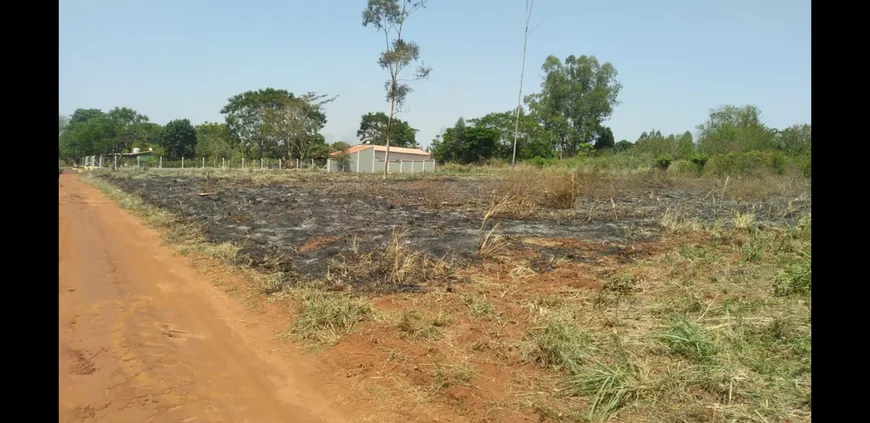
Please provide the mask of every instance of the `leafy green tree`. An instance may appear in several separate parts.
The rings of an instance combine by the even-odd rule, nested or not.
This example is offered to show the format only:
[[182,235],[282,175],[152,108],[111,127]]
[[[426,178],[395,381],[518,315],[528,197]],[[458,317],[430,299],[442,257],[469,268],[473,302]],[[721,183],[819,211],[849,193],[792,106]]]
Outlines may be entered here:
[[611,128],[607,127],[600,127],[594,145],[594,149],[597,150],[612,149],[615,145],[614,137]]
[[330,143],[330,148],[331,152],[341,151],[345,151],[346,150],[350,147],[350,145],[342,141],[338,141],[331,144]]
[[145,144],[153,146],[156,145],[160,145],[163,133],[164,127],[159,124],[151,122],[146,122],[141,125],[142,128],[141,141]]
[[324,163],[330,156],[331,150],[331,146],[327,143],[325,139],[321,134],[318,133],[311,137],[309,149],[307,158],[314,159],[318,163]]
[[627,140],[622,140],[614,144],[614,151],[619,152],[624,152],[629,150],[633,148],[634,144]]
[[276,110],[284,107],[287,102],[295,98],[293,94],[283,89],[266,88],[257,91],[251,90],[231,97],[228,102],[220,111],[225,117],[227,129],[233,138],[235,143],[246,156],[256,158],[262,158],[270,150],[277,150],[277,141],[264,130],[264,118],[266,110]]
[[666,137],[662,135],[660,131],[652,129],[649,133],[645,132],[642,134],[634,145],[636,153],[645,154],[654,157],[666,155],[675,159],[687,159],[695,153],[695,147],[692,134],[687,131],[679,136],[671,134]]
[[390,125],[390,119],[384,112],[371,112],[362,116],[357,136],[363,144],[386,145],[388,138],[391,144],[398,147],[414,147],[417,145],[416,138],[417,129],[412,128],[407,122],[397,118],[393,119],[389,137],[387,132]]
[[612,115],[614,107],[618,104],[617,98],[622,86],[616,79],[617,71],[608,61],[601,65],[594,56],[576,56],[570,55],[562,63],[556,56],[549,56],[542,66],[545,76],[541,86],[541,92],[527,96],[526,101],[530,108],[546,129],[554,134],[558,141],[561,152],[570,156],[577,155],[581,144],[594,142],[602,124]]
[[179,160],[184,157],[191,158],[195,154],[197,143],[197,135],[195,129],[188,119],[173,120],[166,124],[165,128],[162,135],[160,144],[163,148],[168,160]]
[[144,124],[150,120],[146,115],[141,114],[132,109],[124,107],[116,107],[108,112],[107,116],[112,123],[113,129],[115,136],[111,151],[114,153],[121,153],[129,151],[132,147],[133,142],[139,140],[144,135]]
[[77,161],[86,156],[101,154],[105,154],[111,151],[116,138],[115,128],[113,123],[105,113],[98,109],[78,109],[69,117],[69,122],[64,128],[59,137],[59,149],[60,157],[68,162]]
[[[494,129],[500,134],[496,147],[495,156],[504,160],[512,160],[514,140],[516,139],[517,159],[524,160],[539,157],[550,158],[555,156],[551,136],[531,114],[521,113],[517,116],[514,110],[504,112],[488,114],[482,117],[468,120],[470,124],[479,127]],[[517,125],[516,117],[519,117],[519,125]]]
[[87,109],[79,108],[81,109],[76,109],[69,119],[69,126],[74,126],[85,122],[91,119],[98,117],[105,116],[105,114],[102,110],[98,109]]
[[231,159],[236,157],[239,153],[237,147],[233,144],[233,139],[225,124],[221,123],[214,123],[206,122],[195,127],[197,138],[197,142],[195,151],[197,156],[213,159],[223,158],[224,159]]
[[711,155],[722,154],[733,152],[745,152],[755,150],[761,151],[776,148],[776,136],[774,132],[763,124],[760,119],[761,111],[757,106],[749,105],[740,107],[731,105],[727,105],[710,111],[709,119],[698,126],[699,135],[698,146],[701,152]]
[[[396,113],[405,104],[408,94],[413,91],[409,84],[399,78],[403,71],[419,60],[420,54],[419,47],[416,43],[407,41],[403,37],[403,32],[406,21],[415,11],[425,7],[427,0],[368,0],[367,5],[362,14],[362,23],[364,27],[371,25],[379,32],[383,32],[386,44],[385,49],[381,54],[378,62],[381,67],[389,72],[390,78],[385,84],[386,92],[386,98],[390,105],[385,142],[386,149],[385,161],[389,162],[389,149],[391,141],[393,121]],[[415,81],[428,77],[432,69],[422,64],[417,67],[414,77],[410,81]],[[384,178],[386,178],[389,165],[384,168]]]
[[319,145],[325,146],[325,141],[319,131],[326,125],[326,116],[324,110],[324,105],[334,100],[336,96],[325,100],[325,96],[311,92],[299,97],[287,98],[279,107],[266,109],[263,115],[263,125],[261,129],[268,139],[272,139],[280,154],[288,160],[296,158],[303,160],[311,158],[312,147],[318,146],[321,152],[328,149]]
[[463,118],[459,118],[455,126],[446,130],[433,144],[434,158],[441,162],[453,162],[461,164],[480,163],[493,157],[496,151],[500,135],[497,130],[479,126],[467,126]]
[[797,124],[779,132],[777,138],[777,144],[780,149],[791,155],[796,155],[811,152],[811,125],[807,124]]

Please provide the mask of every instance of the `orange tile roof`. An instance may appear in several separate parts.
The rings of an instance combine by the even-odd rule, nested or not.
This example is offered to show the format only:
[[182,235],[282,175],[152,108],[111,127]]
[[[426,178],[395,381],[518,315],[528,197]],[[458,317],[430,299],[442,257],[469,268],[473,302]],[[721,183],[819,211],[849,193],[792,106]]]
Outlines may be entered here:
[[[371,148],[374,148],[375,151],[386,151],[386,147],[379,145],[371,145],[361,144],[350,147],[343,152],[346,154],[352,154],[364,150]],[[391,145],[390,150],[391,153],[397,153],[417,155],[429,156],[430,154],[420,149],[414,148],[392,147]],[[334,152],[330,154],[333,156],[338,154],[341,152]]]

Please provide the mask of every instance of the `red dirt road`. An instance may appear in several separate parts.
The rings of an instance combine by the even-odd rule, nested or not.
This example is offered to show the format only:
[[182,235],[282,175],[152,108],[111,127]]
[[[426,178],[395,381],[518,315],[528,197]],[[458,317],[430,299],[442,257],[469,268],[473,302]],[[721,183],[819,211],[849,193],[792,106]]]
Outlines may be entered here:
[[350,420],[340,400],[345,397],[338,382],[318,374],[309,357],[275,349],[293,349],[274,340],[274,325],[251,323],[258,318],[215,286],[184,259],[162,245],[159,236],[104,197],[99,191],[77,180],[77,175],[65,174],[60,177],[59,202],[59,394],[60,422],[260,422],[269,423],[342,422]]

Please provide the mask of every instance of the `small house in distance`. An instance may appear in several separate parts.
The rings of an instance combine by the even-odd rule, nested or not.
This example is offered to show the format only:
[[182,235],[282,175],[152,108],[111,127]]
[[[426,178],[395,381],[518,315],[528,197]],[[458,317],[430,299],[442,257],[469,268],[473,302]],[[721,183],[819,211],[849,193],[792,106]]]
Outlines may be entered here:
[[[326,169],[330,172],[382,173],[386,165],[386,146],[363,144],[350,147],[345,151],[331,153]],[[430,154],[422,150],[416,148],[390,147],[388,173],[410,173],[433,172],[435,168],[435,161],[431,159]]]

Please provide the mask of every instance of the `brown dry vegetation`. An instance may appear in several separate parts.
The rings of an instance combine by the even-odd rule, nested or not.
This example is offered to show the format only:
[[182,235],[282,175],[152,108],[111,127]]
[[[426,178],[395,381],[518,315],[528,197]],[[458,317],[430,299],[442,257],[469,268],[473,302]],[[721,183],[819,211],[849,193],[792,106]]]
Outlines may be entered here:
[[[379,248],[363,248],[356,234],[330,259],[327,274],[291,283],[282,271],[248,272],[254,284],[243,299],[293,310],[283,337],[313,350],[356,385],[372,405],[372,420],[407,415],[410,421],[512,422],[517,421],[583,422],[588,421],[653,422],[810,421],[811,289],[811,225],[808,182],[801,177],[776,176],[748,179],[712,179],[674,176],[664,172],[619,175],[575,170],[521,168],[503,175],[476,177],[480,185],[459,185],[454,177],[433,175],[384,181],[369,177],[244,172],[212,175],[213,179],[257,186],[331,184],[331,196],[359,190],[396,206],[476,213],[475,251],[470,259],[428,254],[403,241],[404,232],[395,228]],[[241,247],[229,243],[215,244],[185,219],[147,203],[98,177],[88,180],[153,225],[165,229],[166,239],[184,253],[232,266]],[[611,222],[623,232],[618,242],[528,234],[522,236],[502,234],[498,221],[503,218]],[[299,248],[317,249],[336,240],[316,237]],[[652,207],[636,199],[648,197],[672,202],[666,207]],[[624,223],[641,218],[647,219],[645,224]],[[341,185],[350,179],[364,184]],[[387,290],[386,286],[415,288]]]

